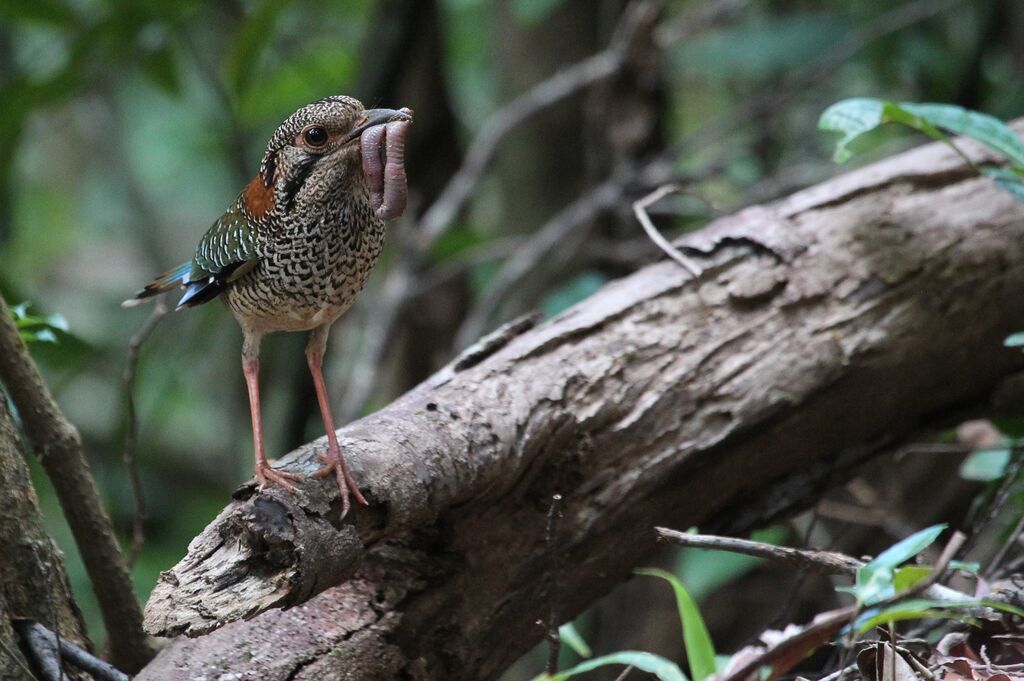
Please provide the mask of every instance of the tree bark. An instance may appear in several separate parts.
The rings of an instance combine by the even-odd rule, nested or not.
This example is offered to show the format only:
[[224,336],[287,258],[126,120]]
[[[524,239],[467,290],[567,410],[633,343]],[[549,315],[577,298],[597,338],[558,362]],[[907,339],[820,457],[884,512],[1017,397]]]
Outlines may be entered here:
[[90,647],[80,613],[73,599],[62,553],[45,530],[36,494],[32,486],[29,471],[21,451],[18,435],[5,400],[0,393],[0,520],[0,544],[4,549],[0,554],[0,594],[12,616],[35,619],[58,631],[62,637],[84,647]]
[[[858,464],[921,428],[942,425],[989,396],[1024,367],[1024,355],[1001,344],[1024,320],[1024,208],[941,145],[930,145],[823,183],[780,202],[730,215],[679,242],[706,268],[697,280],[672,261],[659,262],[606,286],[593,297],[535,328],[507,327],[389,406],[338,431],[357,479],[372,503],[339,521],[330,483],[310,482],[301,496],[246,487],[190,546],[187,557],[161,577],[147,607],[146,624],[152,633],[210,635],[173,641],[138,679],[185,679],[224,670],[271,679],[491,679],[544,635],[537,623],[555,597],[566,621],[623,579],[655,549],[654,526],[689,527],[722,534],[748,530],[803,505]],[[553,493],[563,494],[563,516],[553,547],[545,543],[546,516]],[[289,468],[308,472],[318,465],[311,445],[286,456]],[[558,594],[548,581],[553,550],[563,568]],[[985,153],[964,142],[975,159]]]
[[[132,672],[139,670],[153,657],[154,651],[142,628],[142,613],[131,582],[129,572],[108,516],[103,507],[82,448],[80,433],[63,415],[50,393],[18,332],[6,303],[0,296],[0,379],[20,417],[28,442],[51,481],[93,586],[110,639],[112,661],[120,668]],[[40,622],[52,622],[52,618],[39,617]],[[54,567],[55,579],[62,579]]]

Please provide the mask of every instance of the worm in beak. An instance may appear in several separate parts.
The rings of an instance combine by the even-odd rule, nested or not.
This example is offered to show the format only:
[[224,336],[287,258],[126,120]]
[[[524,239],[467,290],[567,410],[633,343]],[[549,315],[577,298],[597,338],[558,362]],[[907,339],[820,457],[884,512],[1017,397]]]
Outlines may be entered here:
[[406,140],[413,113],[410,109],[393,110],[379,109],[363,112],[368,121],[354,131],[359,133],[362,158],[362,169],[370,191],[371,205],[378,218],[391,221],[401,216],[407,204],[408,189],[404,155]]

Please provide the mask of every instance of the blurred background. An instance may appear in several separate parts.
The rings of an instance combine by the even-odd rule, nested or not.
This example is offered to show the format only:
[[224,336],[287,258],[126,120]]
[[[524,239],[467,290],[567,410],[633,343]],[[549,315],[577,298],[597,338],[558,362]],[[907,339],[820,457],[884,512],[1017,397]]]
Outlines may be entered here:
[[[0,292],[39,315],[62,314],[68,329],[32,346],[63,409],[83,434],[90,460],[116,525],[130,543],[133,501],[122,453],[128,420],[124,379],[130,340],[151,313],[146,307],[123,310],[118,304],[154,275],[190,258],[199,238],[253,176],[269,132],[296,107],[330,94],[351,94],[369,106],[410,107],[417,111],[408,153],[412,197],[410,214],[391,229],[385,256],[355,308],[335,328],[326,369],[339,423],[373,410],[423,379],[484,332],[530,309],[551,315],[659,256],[632,217],[629,203],[669,180],[685,182],[693,195],[664,203],[662,228],[672,236],[737,208],[777,197],[835,174],[829,138],[815,129],[820,112],[836,100],[856,96],[955,103],[1009,119],[1024,111],[1024,4],[1010,0],[710,0],[673,0],[630,8],[627,0],[151,0],[4,0],[0,5]],[[140,349],[135,388],[146,541],[133,566],[140,599],[223,505],[231,490],[251,475],[251,436],[239,357],[241,332],[219,304],[167,316]],[[722,649],[741,644],[792,601],[793,581],[743,558],[667,553],[662,558],[705,603],[713,636]],[[896,534],[964,509],[972,487],[903,504],[908,516],[879,519],[867,512],[915,495],[888,483],[838,491],[833,515],[767,530],[772,539],[878,537],[883,546]],[[667,586],[633,580],[581,618],[578,627],[598,653],[635,647],[679,658],[678,623]],[[322,433],[298,334],[267,339],[262,357],[268,450],[281,454]],[[77,595],[97,640],[102,630],[82,568],[45,477],[35,477],[51,529],[66,552]],[[946,456],[921,465],[899,461],[901,480],[954,474],[957,462]],[[465,197],[444,190],[471,148],[482,165]],[[508,680],[530,678],[543,667],[539,657],[528,657],[506,675]],[[881,155],[919,141],[899,134],[880,148]],[[729,588],[736,576],[750,573],[754,587]]]

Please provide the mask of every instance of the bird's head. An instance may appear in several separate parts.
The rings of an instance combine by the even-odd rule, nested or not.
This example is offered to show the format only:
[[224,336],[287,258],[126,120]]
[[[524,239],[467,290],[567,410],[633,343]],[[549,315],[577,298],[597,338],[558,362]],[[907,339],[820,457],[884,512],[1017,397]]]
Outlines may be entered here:
[[339,191],[353,191],[360,186],[365,186],[366,179],[363,175],[360,139],[365,131],[397,121],[411,121],[410,110],[367,109],[356,99],[345,96],[331,96],[300,108],[283,122],[271,136],[261,162],[259,175],[247,189],[245,195],[251,213],[260,218],[260,208],[267,213],[271,207],[288,213],[298,202],[319,201]]

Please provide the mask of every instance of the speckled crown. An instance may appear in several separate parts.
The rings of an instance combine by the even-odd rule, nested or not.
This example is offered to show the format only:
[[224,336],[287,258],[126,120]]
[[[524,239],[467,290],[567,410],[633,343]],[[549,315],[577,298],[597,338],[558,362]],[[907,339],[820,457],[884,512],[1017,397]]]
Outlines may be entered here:
[[260,173],[266,180],[273,169],[273,159],[278,151],[292,142],[297,134],[309,123],[320,120],[353,117],[365,109],[363,104],[355,98],[336,94],[311,103],[299,109],[281,123],[270,138],[260,165]]

